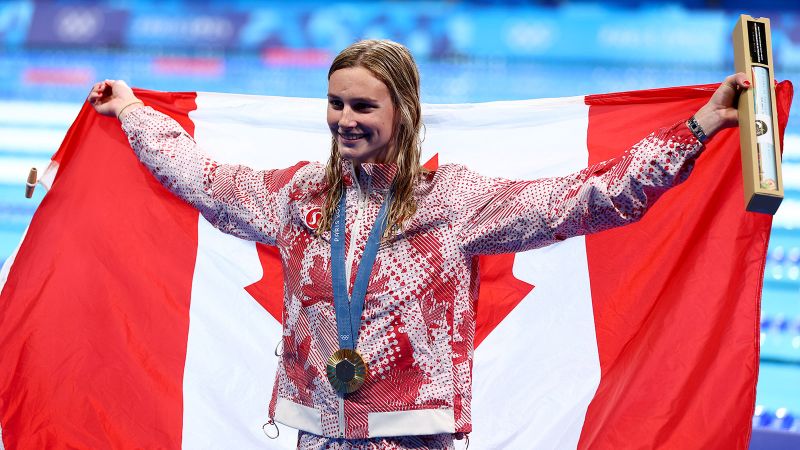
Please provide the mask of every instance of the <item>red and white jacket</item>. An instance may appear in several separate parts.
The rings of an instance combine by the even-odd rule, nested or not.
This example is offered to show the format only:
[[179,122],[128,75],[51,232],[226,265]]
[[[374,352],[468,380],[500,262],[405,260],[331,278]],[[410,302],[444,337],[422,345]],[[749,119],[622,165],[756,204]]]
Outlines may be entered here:
[[[476,255],[518,252],[637,221],[663,192],[687,178],[702,147],[683,122],[651,134],[621,156],[567,176],[524,181],[484,177],[460,165],[446,165],[421,177],[415,190],[417,213],[394,236],[381,245],[370,277],[357,347],[370,369],[363,388],[344,397],[336,393],[326,378],[325,362],[338,347],[331,278],[330,232],[315,235],[323,199],[324,164],[303,162],[282,170],[254,170],[243,166],[218,164],[203,154],[193,139],[174,120],[147,107],[127,113],[122,125],[136,154],[162,184],[198,209],[209,222],[226,233],[278,247],[284,268],[283,348],[268,414],[278,422],[319,435],[355,439],[386,436],[471,432],[470,412],[475,302],[478,292]],[[363,164],[357,176],[350,161],[344,161],[347,216],[346,250],[348,278],[352,287],[368,234],[395,175],[395,165]]]

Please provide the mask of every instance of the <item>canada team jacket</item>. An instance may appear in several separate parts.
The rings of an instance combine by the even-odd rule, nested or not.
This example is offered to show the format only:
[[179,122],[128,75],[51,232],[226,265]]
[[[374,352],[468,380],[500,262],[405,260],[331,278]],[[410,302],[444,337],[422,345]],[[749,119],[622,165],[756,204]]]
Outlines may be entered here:
[[[471,375],[476,301],[478,290],[476,255],[518,252],[544,246],[569,238],[635,222],[667,188],[686,180],[702,147],[683,122],[653,133],[620,156],[567,176],[523,181],[484,177],[460,165],[445,165],[419,178],[415,191],[418,213],[381,246],[370,276],[357,349],[369,366],[368,378],[360,390],[344,396],[335,393],[326,376],[326,361],[338,346],[331,277],[330,231],[315,235],[324,196],[324,164],[303,162],[283,170],[255,170],[239,165],[220,165],[203,154],[192,138],[174,120],[147,107],[127,113],[122,125],[137,156],[162,184],[199,210],[210,223],[224,232],[279,248],[284,272],[283,347],[268,413],[278,422],[319,435],[355,439],[375,437],[471,432]],[[350,161],[343,162],[346,197],[346,268],[351,289],[370,229],[397,171],[394,165],[362,164],[357,176]]]

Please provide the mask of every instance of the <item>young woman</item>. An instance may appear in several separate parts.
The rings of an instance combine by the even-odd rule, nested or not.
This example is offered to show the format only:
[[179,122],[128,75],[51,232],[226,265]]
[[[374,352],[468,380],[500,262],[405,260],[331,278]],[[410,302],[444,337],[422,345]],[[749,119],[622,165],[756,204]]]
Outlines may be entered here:
[[636,221],[664,191],[686,179],[703,147],[702,142],[723,128],[737,124],[737,112],[733,105],[737,92],[750,86],[744,74],[728,76],[706,105],[692,117],[651,134],[621,156],[565,177],[518,181],[484,177],[459,165],[443,165],[433,173],[420,168],[420,130],[422,126],[417,65],[406,48],[394,42],[372,40],[355,43],[336,57],[329,71],[327,120],[333,137],[328,164],[302,162],[288,169],[255,171],[244,166],[218,164],[204,155],[193,140],[175,121],[143,105],[123,81],[97,82],[87,98],[99,113],[118,117],[134,151],[154,175],[176,194],[196,207],[214,225],[225,232],[279,247],[284,269],[283,350],[268,415],[276,421],[299,429],[298,448],[452,448],[454,436],[471,432],[470,412],[474,314],[473,302],[477,294],[475,255],[518,252]]

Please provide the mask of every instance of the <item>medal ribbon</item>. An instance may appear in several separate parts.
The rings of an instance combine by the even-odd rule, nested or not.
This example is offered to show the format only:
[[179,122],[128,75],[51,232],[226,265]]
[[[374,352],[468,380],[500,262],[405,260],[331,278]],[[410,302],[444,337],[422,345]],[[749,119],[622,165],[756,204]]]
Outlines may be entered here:
[[[345,239],[346,205],[346,192],[342,191],[332,227],[331,249],[332,279],[335,311],[340,348],[354,350],[357,341],[369,278],[380,245],[380,241],[387,225],[388,208],[392,195],[391,190],[387,195],[381,207],[375,222],[370,232],[361,261],[359,265],[352,293],[352,297],[348,296],[348,281],[346,277]],[[354,240],[351,245],[355,244]]]

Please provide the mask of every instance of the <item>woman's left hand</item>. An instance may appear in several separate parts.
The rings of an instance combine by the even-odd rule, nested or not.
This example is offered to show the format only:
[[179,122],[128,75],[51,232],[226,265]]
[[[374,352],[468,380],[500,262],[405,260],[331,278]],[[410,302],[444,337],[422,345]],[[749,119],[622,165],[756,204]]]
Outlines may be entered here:
[[700,108],[695,115],[695,118],[705,133],[709,138],[722,129],[738,125],[738,111],[735,102],[741,90],[750,88],[751,82],[744,73],[739,72],[735,74],[728,76],[716,90],[707,104]]

